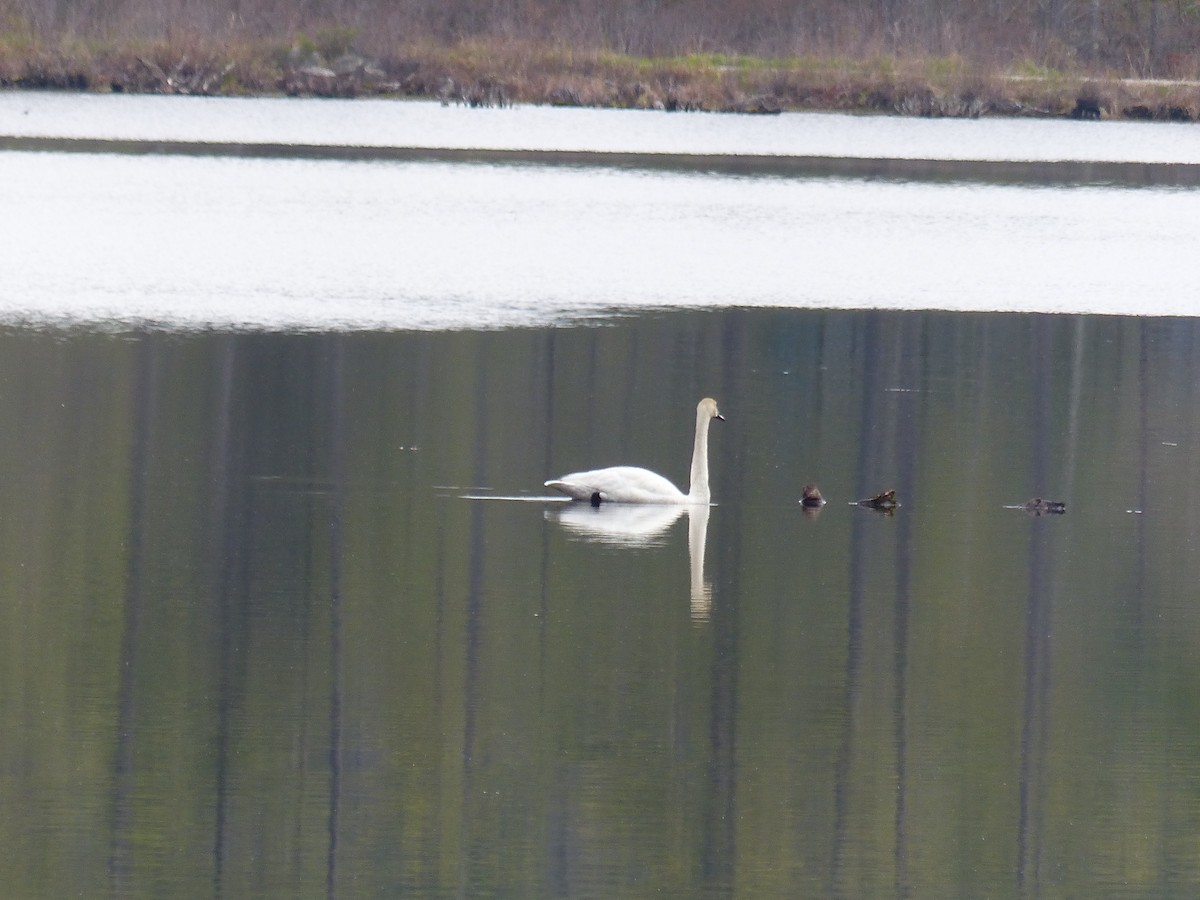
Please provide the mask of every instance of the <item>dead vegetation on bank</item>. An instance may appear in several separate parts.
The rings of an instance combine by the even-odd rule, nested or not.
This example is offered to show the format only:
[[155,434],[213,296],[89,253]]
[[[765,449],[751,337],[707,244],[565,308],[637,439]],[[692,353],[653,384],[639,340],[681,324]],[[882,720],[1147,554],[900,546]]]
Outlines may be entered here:
[[969,65],[957,57],[898,59],[884,56],[861,60],[818,57],[775,59],[713,55],[649,58],[502,42],[472,42],[444,47],[411,47],[371,57],[355,52],[352,33],[298,36],[286,45],[265,41],[220,43],[191,36],[143,43],[63,42],[55,46],[0,41],[0,87],[27,89],[238,96],[245,95],[424,98],[471,106],[526,104],[769,114],[785,111],[851,111],[933,117],[1044,116],[1194,121],[1200,118],[1200,81],[1132,80],[1048,70],[992,71]]

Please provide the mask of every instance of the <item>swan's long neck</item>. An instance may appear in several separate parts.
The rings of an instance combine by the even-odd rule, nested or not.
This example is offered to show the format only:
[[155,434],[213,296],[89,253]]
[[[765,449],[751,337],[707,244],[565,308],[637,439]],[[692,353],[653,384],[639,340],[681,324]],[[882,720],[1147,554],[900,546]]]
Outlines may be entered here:
[[709,504],[710,500],[707,443],[708,431],[712,418],[705,410],[701,409],[697,413],[696,429],[691,469],[689,499],[695,503]]

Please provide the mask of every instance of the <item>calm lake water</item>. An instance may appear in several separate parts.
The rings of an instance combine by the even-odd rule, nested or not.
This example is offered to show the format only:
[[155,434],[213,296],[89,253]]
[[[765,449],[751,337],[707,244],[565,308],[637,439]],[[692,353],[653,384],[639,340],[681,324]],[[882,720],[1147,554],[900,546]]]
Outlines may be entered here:
[[[626,169],[0,152],[7,215],[0,218],[0,642],[0,783],[3,883],[14,896],[825,897],[1194,897],[1200,885],[1200,603],[1200,512],[1200,324],[1193,267],[1198,191],[757,177]],[[578,507],[544,497],[545,478],[590,466],[631,462],[685,482],[697,400],[721,402],[710,440],[714,508],[693,511]],[[1034,517],[1011,507],[1037,495],[1067,503],[1065,515]],[[850,502],[895,487],[902,506],[889,516]],[[812,480],[831,502],[814,516],[796,502]],[[0,111],[16,102],[60,104],[65,98],[0,94]]]

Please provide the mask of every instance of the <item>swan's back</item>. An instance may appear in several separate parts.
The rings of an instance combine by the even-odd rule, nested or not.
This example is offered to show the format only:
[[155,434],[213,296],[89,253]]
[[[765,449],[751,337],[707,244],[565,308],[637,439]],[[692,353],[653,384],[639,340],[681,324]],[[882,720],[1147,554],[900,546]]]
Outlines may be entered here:
[[666,478],[645,468],[629,466],[616,466],[607,468],[569,474],[557,479],[545,482],[545,486],[558,490],[576,500],[627,503],[653,503],[676,504],[689,502],[689,498]]

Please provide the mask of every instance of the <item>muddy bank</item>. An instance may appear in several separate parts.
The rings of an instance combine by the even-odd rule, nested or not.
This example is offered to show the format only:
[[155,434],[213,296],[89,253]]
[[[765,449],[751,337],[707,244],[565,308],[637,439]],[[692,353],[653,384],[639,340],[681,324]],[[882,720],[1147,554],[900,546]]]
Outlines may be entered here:
[[205,156],[355,160],[412,160],[568,166],[593,166],[794,177],[834,176],[851,178],[1028,184],[1097,184],[1131,186],[1200,186],[1200,164],[1091,161],[1028,161],[919,159],[743,154],[692,154],[670,153],[330,145],[0,136],[0,150]]

